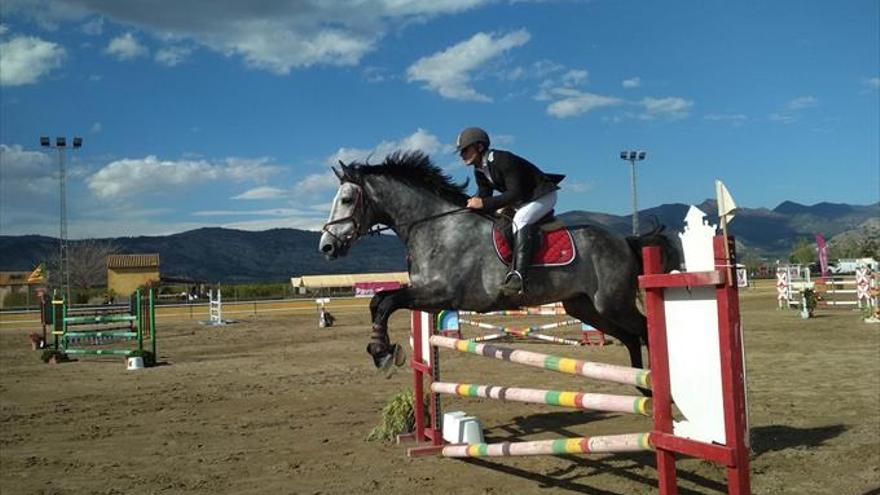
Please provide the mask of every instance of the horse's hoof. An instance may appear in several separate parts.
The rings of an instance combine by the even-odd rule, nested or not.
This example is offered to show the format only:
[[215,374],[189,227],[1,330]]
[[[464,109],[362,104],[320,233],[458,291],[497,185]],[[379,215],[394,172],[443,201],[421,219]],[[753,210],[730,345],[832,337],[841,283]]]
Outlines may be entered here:
[[403,347],[397,344],[393,344],[392,347],[393,347],[394,365],[397,367],[401,367],[406,364],[407,358],[406,353]]

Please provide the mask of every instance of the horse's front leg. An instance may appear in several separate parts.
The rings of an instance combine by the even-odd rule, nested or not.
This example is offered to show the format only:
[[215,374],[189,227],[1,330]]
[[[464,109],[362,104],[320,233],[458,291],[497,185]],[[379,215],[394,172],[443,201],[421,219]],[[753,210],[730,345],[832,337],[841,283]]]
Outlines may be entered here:
[[373,363],[378,368],[386,370],[393,364],[401,367],[407,361],[399,344],[392,344],[388,334],[388,320],[396,310],[406,308],[411,309],[425,307],[447,307],[448,303],[443,296],[443,292],[424,287],[406,287],[401,289],[382,291],[374,296],[370,303],[370,314],[373,320],[373,331],[370,337],[370,342],[367,346],[367,351],[373,358]]
[[404,364],[402,351],[396,343],[392,345],[389,338],[387,326],[389,318],[397,309],[411,307],[410,288],[405,288],[381,291],[372,298],[370,304],[372,327],[370,342],[367,347],[367,352],[372,356],[375,366],[380,369],[387,369],[393,364],[400,366]]

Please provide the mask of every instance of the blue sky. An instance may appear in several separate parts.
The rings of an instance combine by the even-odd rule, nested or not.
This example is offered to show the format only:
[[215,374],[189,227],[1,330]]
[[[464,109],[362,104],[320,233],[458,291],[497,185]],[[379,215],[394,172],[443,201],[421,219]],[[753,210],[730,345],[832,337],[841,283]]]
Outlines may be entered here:
[[71,238],[166,234],[206,226],[260,230],[276,227],[317,229],[325,220],[337,182],[327,168],[338,159],[379,158],[393,149],[422,149],[459,180],[470,176],[450,149],[459,129],[473,124],[487,128],[498,148],[514,151],[549,171],[567,174],[557,209],[630,213],[629,167],[617,157],[622,149],[647,149],[648,159],[639,165],[639,207],[677,202],[694,204],[714,195],[713,178],[723,179],[740,206],[772,208],[786,199],[808,204],[824,201],[868,204],[880,201],[880,4],[876,0],[739,2],[404,0],[263,2],[215,1],[3,0],[0,21],[0,234],[58,234],[57,155],[39,147],[39,136],[83,136],[84,148],[68,154],[69,234]]

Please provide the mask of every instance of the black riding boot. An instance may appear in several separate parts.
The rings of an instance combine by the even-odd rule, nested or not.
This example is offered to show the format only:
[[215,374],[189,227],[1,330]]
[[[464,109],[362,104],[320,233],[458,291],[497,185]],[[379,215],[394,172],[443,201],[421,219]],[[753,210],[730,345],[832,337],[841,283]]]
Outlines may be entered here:
[[514,251],[512,262],[511,270],[506,276],[505,281],[500,290],[501,294],[508,297],[525,292],[526,274],[533,254],[534,240],[536,229],[533,225],[528,225],[516,231]]

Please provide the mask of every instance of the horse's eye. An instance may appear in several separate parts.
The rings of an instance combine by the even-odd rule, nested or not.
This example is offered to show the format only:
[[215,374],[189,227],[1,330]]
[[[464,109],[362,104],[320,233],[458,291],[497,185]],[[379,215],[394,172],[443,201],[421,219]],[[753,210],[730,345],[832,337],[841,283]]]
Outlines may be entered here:
[[347,198],[341,198],[341,203],[344,205],[348,205],[352,204],[353,201],[352,198],[345,197]]

